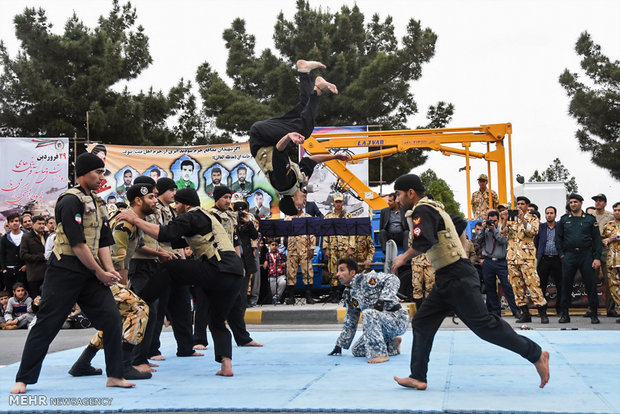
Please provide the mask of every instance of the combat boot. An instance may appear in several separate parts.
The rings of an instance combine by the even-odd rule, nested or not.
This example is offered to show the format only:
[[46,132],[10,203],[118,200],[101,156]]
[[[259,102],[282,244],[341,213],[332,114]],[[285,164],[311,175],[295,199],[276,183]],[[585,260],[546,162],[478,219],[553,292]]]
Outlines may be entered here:
[[305,294],[306,300],[306,304],[314,304],[316,303],[313,297],[312,293],[312,289],[310,285],[307,285],[306,287]]
[[597,309],[592,309],[590,319],[591,317],[591,324],[599,324],[600,322],[598,315]]
[[520,307],[521,311],[521,317],[515,321],[517,322],[515,323],[522,323],[531,322],[531,315],[527,306],[528,305],[525,305]]
[[294,290],[294,286],[291,286],[287,285],[286,288],[286,295],[287,295],[285,303],[287,304],[285,305],[294,305],[295,303]]
[[541,319],[541,323],[543,324],[547,324],[549,323],[549,319],[546,310],[547,310],[547,306],[545,305],[543,306],[539,306],[538,308],[538,312]]
[[84,350],[78,359],[67,373],[75,377],[83,376],[102,375],[102,369],[92,367],[91,362],[98,350],[98,349],[94,347],[89,344]]

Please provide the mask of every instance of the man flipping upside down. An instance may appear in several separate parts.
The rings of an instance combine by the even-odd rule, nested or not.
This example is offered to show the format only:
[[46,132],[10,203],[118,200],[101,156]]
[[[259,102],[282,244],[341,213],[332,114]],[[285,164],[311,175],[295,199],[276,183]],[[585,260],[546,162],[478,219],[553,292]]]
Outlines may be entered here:
[[281,116],[254,123],[250,130],[250,149],[253,156],[273,187],[278,191],[280,198],[279,206],[281,211],[287,215],[296,215],[298,211],[302,209],[305,203],[304,188],[317,163],[336,159],[346,162],[350,157],[344,154],[320,154],[304,158],[297,164],[291,161],[286,152],[286,148],[290,141],[299,146],[312,133],[317,113],[319,97],[325,93],[338,93],[337,87],[318,75],[313,84],[309,74],[312,70],[326,67],[321,62],[298,60],[296,64],[300,82],[300,96],[298,104],[289,112]]

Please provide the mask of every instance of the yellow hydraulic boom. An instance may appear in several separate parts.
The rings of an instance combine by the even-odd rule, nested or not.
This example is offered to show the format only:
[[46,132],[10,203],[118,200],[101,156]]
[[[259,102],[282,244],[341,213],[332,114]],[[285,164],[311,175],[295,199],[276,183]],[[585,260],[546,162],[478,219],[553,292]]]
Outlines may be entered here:
[[[507,203],[506,170],[504,139],[508,137],[509,167],[510,178],[512,174],[511,143],[512,127],[510,123],[485,125],[469,128],[452,128],[405,130],[314,134],[303,143],[303,147],[311,154],[328,154],[330,150],[364,147],[377,147],[381,149],[360,154],[353,154],[351,162],[356,162],[363,159],[373,159],[388,156],[414,148],[427,148],[441,152],[445,155],[460,155],[466,157],[466,179],[468,202],[468,218],[471,218],[470,158],[485,159],[487,163],[489,181],[487,190],[491,191],[491,162],[497,163],[497,189],[500,203]],[[388,206],[385,200],[360,180],[347,169],[345,162],[334,160],[324,163],[342,182],[345,188],[353,191],[375,211]],[[486,143],[486,152],[475,152],[470,150],[471,143]],[[512,200],[513,188],[511,177],[510,182],[510,195]],[[451,146],[459,143],[462,148]],[[495,149],[491,151],[491,144],[495,144]]]

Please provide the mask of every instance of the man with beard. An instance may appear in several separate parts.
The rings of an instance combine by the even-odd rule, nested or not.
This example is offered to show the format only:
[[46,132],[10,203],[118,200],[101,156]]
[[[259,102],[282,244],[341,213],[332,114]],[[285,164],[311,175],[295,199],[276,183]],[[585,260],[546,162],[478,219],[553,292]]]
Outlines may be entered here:
[[221,185],[222,173],[221,168],[217,167],[212,168],[210,175],[211,177],[211,183],[207,185],[206,184],[205,190],[207,194],[209,197],[213,197],[213,192],[214,188]]
[[237,181],[232,183],[231,190],[234,192],[241,192],[245,197],[248,193],[252,191],[252,183],[247,181],[247,167],[243,166],[240,166],[237,171]]

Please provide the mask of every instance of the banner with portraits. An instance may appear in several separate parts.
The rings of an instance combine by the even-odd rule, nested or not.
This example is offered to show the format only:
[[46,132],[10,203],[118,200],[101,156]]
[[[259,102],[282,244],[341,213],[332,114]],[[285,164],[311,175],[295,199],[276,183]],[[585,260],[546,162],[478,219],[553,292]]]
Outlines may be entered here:
[[41,214],[47,212],[52,216],[58,196],[67,189],[68,181],[69,143],[68,138],[16,138],[2,137],[0,141],[0,222],[4,222],[7,215],[14,212],[30,211],[34,214]]
[[151,177],[156,181],[162,177],[169,177],[175,181],[179,189],[189,187],[196,189],[199,195],[202,207],[209,208],[214,205],[213,190],[218,185],[228,186],[234,192],[241,192],[247,201],[253,214],[265,218],[279,213],[276,193],[250,154],[248,142],[216,145],[183,147],[136,147],[113,145],[91,144],[86,149],[104,159],[106,165],[105,180],[98,193],[108,204],[126,200],[126,189],[132,185],[135,178],[142,175]]

